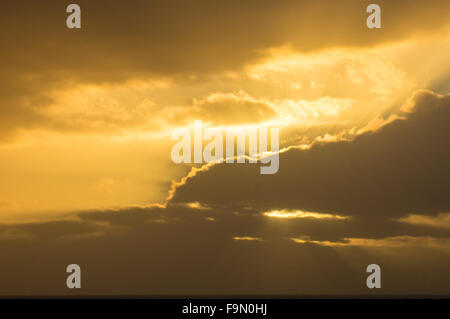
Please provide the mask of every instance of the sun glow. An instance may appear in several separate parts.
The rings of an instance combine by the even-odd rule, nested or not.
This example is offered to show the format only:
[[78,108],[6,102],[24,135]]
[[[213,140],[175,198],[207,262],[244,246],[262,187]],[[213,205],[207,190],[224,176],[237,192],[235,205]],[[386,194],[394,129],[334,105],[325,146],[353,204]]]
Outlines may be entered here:
[[314,212],[309,212],[298,210],[291,211],[287,210],[274,210],[263,213],[264,216],[275,218],[288,219],[304,218],[325,219],[339,219],[344,220],[349,218],[348,216],[344,216],[333,214],[322,213]]

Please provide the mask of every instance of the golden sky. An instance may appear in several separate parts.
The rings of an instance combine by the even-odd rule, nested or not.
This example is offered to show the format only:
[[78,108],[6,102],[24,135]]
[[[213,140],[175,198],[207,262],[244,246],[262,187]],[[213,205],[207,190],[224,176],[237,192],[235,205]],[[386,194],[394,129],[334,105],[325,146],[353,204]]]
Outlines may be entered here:
[[[450,255],[450,173],[449,169],[450,61],[450,1],[377,1],[381,8],[382,29],[366,28],[366,6],[374,1],[305,1],[301,0],[193,1],[77,1],[82,11],[82,29],[68,29],[65,25],[65,1],[3,1],[0,12],[0,62],[0,238],[11,257],[2,261],[6,270],[1,275],[0,293],[67,293],[52,274],[72,256],[86,267],[92,267],[87,293],[232,293],[299,294],[368,293],[354,283],[360,280],[359,268],[373,260],[388,266],[386,293],[423,293],[448,294]],[[218,164],[204,167],[174,164],[171,160],[171,132],[178,127],[191,126],[195,120],[202,120],[205,126],[227,128],[272,126],[280,128],[280,171],[272,176],[260,176],[258,165]],[[27,262],[39,258],[38,266],[48,272],[44,280],[27,275]],[[101,270],[108,259],[125,275],[115,286],[109,280],[115,269]],[[15,278],[29,278],[32,286],[14,284]],[[189,278],[193,273],[202,277],[196,287]],[[125,253],[137,271],[122,261]],[[222,271],[230,281],[222,282],[217,274]],[[179,260],[185,261],[186,268],[180,269]],[[263,258],[274,253],[272,262]],[[414,277],[416,286],[407,284]],[[427,273],[417,279],[415,273]]]

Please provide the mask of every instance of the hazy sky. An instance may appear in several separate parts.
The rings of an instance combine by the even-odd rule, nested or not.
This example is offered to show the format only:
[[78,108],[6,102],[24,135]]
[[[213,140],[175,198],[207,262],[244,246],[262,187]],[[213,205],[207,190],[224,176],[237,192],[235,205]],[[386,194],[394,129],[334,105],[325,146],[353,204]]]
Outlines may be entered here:
[[[2,1],[0,37],[0,188],[1,294],[37,294],[74,293],[65,287],[65,265],[78,262],[83,270],[83,293],[142,294],[351,294],[379,293],[450,294],[450,237],[450,125],[450,1],[376,1],[380,5],[382,29],[366,28],[366,6],[374,1],[304,1],[298,0],[196,1],[77,1],[82,11],[82,29],[69,29],[65,26],[69,1]],[[170,156],[174,142],[169,138],[176,127],[191,126],[196,119],[209,127],[232,128],[273,126],[280,128],[280,170],[274,175],[259,175],[259,164],[219,164],[201,167],[173,163]],[[372,262],[382,265],[383,289],[373,292],[365,288],[365,267]]]

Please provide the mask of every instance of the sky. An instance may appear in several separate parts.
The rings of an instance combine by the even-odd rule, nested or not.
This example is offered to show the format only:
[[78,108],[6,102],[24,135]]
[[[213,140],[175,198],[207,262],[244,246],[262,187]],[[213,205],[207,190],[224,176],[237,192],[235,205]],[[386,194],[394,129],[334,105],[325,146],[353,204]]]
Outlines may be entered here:
[[[369,29],[366,25],[368,1],[249,0],[245,1],[170,0],[160,1],[77,1],[81,9],[81,29],[68,29],[66,23],[68,2],[4,0],[0,12],[0,218],[0,295],[59,295],[63,294],[142,295],[444,295],[450,295],[450,152],[448,148],[450,136],[450,1],[379,1],[382,29]],[[176,164],[171,160],[172,132],[178,127],[190,127],[199,119],[205,127],[235,130],[266,127],[280,128],[279,171],[274,175],[260,175],[260,164]],[[82,270],[82,290],[69,290],[65,285],[67,264],[78,263]],[[382,289],[369,290],[366,286],[366,266],[373,263],[382,266]]]

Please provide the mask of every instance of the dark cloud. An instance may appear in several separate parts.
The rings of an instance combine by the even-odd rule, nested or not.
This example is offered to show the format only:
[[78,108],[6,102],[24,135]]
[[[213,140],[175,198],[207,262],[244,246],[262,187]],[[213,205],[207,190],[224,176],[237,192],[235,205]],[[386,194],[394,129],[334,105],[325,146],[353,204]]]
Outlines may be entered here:
[[[77,221],[6,225],[2,225],[1,234],[13,228],[16,233],[33,233],[33,238],[0,236],[2,248],[1,261],[2,265],[0,294],[67,294],[74,293],[65,288],[65,267],[72,262],[82,266],[82,290],[76,293],[91,294],[145,294],[149,295],[238,294],[368,294],[365,285],[365,266],[375,262],[381,264],[383,271],[383,290],[374,293],[432,294],[448,293],[448,268],[450,261],[448,253],[428,248],[411,246],[375,251],[368,247],[351,247],[335,248],[311,244],[299,244],[292,241],[291,237],[308,236],[312,239],[343,242],[345,238],[355,236],[371,236],[377,228],[375,239],[395,235],[444,237],[444,233],[435,232],[432,228],[415,227],[398,223],[371,223],[367,221],[318,220],[314,219],[290,220],[276,220],[263,216],[256,211],[239,214],[227,209],[199,209],[179,204],[166,206],[134,207],[118,210],[84,212],[77,214]],[[249,237],[259,237],[263,241],[236,241],[232,237]],[[99,228],[104,232],[99,236],[87,236]]]
[[420,214],[433,214],[450,211],[450,172],[449,168],[450,154],[448,147],[450,142],[448,120],[450,116],[450,96],[441,96],[422,90],[412,98],[410,112],[403,114],[407,119],[398,119],[373,132],[364,133],[353,140],[333,143],[318,143],[308,150],[292,149],[280,155],[280,168],[278,173],[273,175],[260,175],[258,166],[253,164],[229,165],[225,164],[213,166],[208,170],[199,172],[176,189],[172,202],[186,202],[197,201],[212,205],[226,205],[230,203],[245,203],[269,210],[283,208],[357,216],[371,216],[394,217],[415,213]]
[[[19,62],[16,71],[34,74],[51,70],[55,72],[71,72],[100,80],[106,76],[124,78],[136,73],[198,73],[205,70],[229,69],[240,66],[262,55],[258,51],[279,45],[292,44],[300,50],[315,50],[327,47],[367,45],[402,38],[418,32],[443,27],[447,21],[449,5],[447,1],[436,1],[432,7],[425,1],[379,1],[382,8],[384,30],[373,32],[365,27],[367,1],[313,2],[288,0],[275,2],[264,0],[214,2],[202,0],[189,1],[135,1],[131,2],[89,1],[78,1],[82,9],[83,23],[81,30],[70,30],[65,27],[65,2],[43,1],[37,3],[26,1],[5,1],[1,15],[3,26],[1,33],[6,45],[1,54],[11,62]],[[32,37],[19,36],[27,32],[32,32]]]

